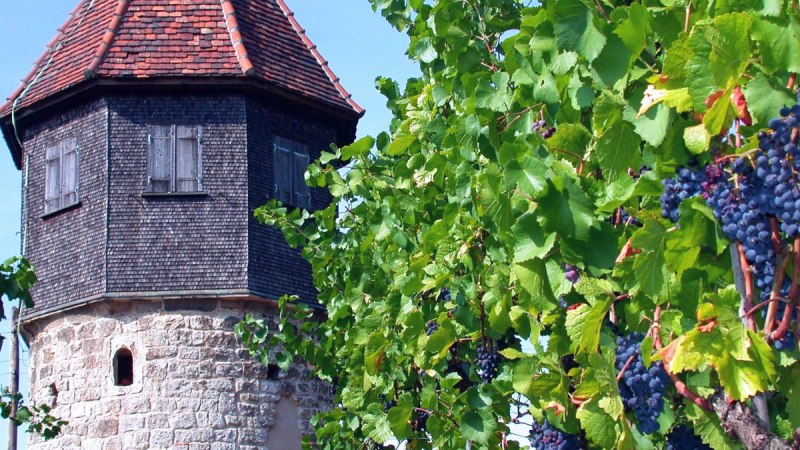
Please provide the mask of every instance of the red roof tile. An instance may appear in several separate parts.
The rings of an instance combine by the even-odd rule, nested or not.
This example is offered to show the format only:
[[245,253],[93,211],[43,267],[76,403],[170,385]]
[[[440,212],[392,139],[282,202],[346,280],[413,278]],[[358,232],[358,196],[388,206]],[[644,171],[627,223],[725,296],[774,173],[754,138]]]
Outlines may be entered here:
[[282,0],[82,0],[20,87],[0,109],[0,117],[27,107],[95,77],[103,79],[134,79],[180,77],[253,77],[281,89],[359,114],[364,111],[348,94]]

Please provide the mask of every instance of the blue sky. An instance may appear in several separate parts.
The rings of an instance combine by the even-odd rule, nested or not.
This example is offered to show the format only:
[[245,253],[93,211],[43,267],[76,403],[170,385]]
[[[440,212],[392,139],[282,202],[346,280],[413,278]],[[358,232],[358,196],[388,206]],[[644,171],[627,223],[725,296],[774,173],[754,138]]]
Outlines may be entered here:
[[[379,14],[373,13],[367,0],[286,0],[299,21],[346,88],[367,112],[359,125],[358,136],[374,135],[388,128],[390,116],[385,107],[385,99],[374,89],[374,80],[378,75],[388,76],[397,80],[403,85],[407,78],[415,76],[417,69],[404,55],[407,44],[406,37],[389,26]],[[14,91],[76,4],[78,0],[29,0],[21,3],[5,4],[0,15],[0,101],[4,99]],[[0,138],[0,238],[0,260],[19,253],[20,196],[21,174],[14,166],[5,142]],[[7,367],[8,355],[5,347],[0,354],[0,385],[7,385]],[[0,430],[0,448],[6,448],[6,432]],[[3,321],[1,331],[7,332],[7,323]]]

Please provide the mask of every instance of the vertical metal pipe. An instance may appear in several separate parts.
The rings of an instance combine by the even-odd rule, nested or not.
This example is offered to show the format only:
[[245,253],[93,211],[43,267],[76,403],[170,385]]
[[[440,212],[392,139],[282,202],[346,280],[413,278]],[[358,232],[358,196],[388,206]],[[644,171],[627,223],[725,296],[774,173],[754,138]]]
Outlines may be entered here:
[[[9,356],[10,362],[10,384],[9,388],[12,396],[18,395],[19,387],[19,340],[18,327],[19,309],[13,306],[12,315],[10,339],[10,352]],[[17,450],[17,436],[18,426],[13,420],[9,420],[8,441],[8,450]],[[15,417],[18,402],[14,399],[11,403],[11,412],[10,417]]]

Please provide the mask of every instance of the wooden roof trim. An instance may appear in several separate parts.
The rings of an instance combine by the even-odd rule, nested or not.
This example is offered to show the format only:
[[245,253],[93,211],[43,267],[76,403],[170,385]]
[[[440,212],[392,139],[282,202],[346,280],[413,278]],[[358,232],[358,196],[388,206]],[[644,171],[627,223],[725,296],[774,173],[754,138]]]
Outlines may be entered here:
[[36,61],[33,66],[32,70],[25,76],[15,91],[7,98],[7,102],[0,106],[0,110],[7,110],[7,104],[15,101],[23,93],[30,83],[37,75],[47,57],[51,55],[55,50],[59,41],[65,37],[65,31],[81,9],[89,0],[81,0],[69,14],[67,19],[57,30],[55,37],[46,45],[46,49]]
[[351,94],[346,90],[340,82],[340,80],[328,65],[328,63],[322,56],[315,45],[306,34],[304,30],[294,16],[294,14],[287,5],[284,0],[276,0],[281,9],[290,22],[293,28],[316,60],[339,93],[344,99],[359,115],[363,116],[365,110],[353,99]]
[[90,64],[84,71],[84,76],[87,80],[97,75],[97,71],[106,55],[114,39],[127,9],[129,2],[128,0],[119,0],[110,22],[105,32]]
[[243,41],[235,11],[234,5],[231,0],[221,0],[222,9],[227,29],[230,35],[231,41],[238,61],[244,74],[251,77],[257,73],[252,62],[250,59]]

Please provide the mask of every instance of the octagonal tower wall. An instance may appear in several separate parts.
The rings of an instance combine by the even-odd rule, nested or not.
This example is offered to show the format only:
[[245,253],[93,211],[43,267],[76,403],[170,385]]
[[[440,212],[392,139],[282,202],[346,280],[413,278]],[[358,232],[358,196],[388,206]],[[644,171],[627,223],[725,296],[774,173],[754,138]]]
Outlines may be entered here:
[[[299,450],[301,443],[283,441],[288,420],[296,435],[314,433],[309,422],[313,414],[331,405],[332,391],[326,383],[308,378],[305,365],[296,365],[286,372],[268,368],[248,356],[232,328],[247,312],[273,322],[275,318],[275,306],[261,302],[205,298],[192,303],[181,299],[142,300],[118,300],[94,304],[43,318],[25,327],[30,346],[30,372],[31,403],[52,405],[54,415],[69,420],[60,436],[49,442],[32,435],[27,448],[33,450],[78,449],[114,450],[118,449]],[[120,349],[130,350],[133,362],[133,377],[129,385],[118,385],[115,377],[114,356]],[[282,431],[275,425],[281,419]]]

